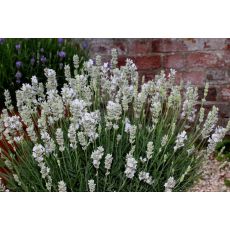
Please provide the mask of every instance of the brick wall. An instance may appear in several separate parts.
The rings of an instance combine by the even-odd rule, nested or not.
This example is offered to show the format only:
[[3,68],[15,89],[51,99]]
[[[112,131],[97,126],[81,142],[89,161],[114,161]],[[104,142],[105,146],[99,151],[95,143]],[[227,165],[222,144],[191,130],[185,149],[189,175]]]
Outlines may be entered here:
[[126,58],[130,58],[134,60],[138,68],[141,75],[145,75],[149,79],[162,69],[173,68],[177,70],[177,80],[191,81],[194,84],[199,86],[199,92],[202,93],[204,84],[207,80],[210,84],[210,93],[209,91],[207,106],[209,105],[216,104],[220,109],[220,114],[224,123],[230,116],[230,39],[86,39],[89,45],[91,58],[94,58],[96,54],[100,54],[105,61],[108,60],[112,47],[118,49],[119,55],[119,63],[123,64]]

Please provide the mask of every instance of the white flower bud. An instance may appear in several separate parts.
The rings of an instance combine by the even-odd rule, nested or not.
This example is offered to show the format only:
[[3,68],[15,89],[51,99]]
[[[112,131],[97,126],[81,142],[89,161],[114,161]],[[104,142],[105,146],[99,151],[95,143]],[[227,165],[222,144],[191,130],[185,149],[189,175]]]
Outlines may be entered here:
[[89,180],[88,181],[89,191],[91,192],[95,192],[95,188],[96,186],[93,179]]
[[146,157],[149,161],[152,157],[154,148],[153,142],[148,142],[147,146]]
[[165,192],[171,192],[174,187],[175,187],[176,183],[175,179],[173,178],[175,177],[169,177],[167,181],[164,185],[165,189]]
[[111,165],[113,160],[112,154],[107,154],[105,158],[105,169],[107,170],[106,175],[109,175],[110,172],[108,171],[111,169]]
[[68,132],[68,136],[70,143],[70,147],[74,149],[78,148],[77,147],[77,139],[76,130],[73,124],[72,123],[69,127]]
[[177,135],[176,144],[174,147],[174,152],[178,149],[184,146],[184,143],[186,139],[187,141],[187,136],[186,131],[184,131],[182,132]]
[[61,128],[58,128],[56,131],[56,140],[59,147],[59,149],[62,153],[65,149],[64,144],[64,141],[63,132]]
[[131,179],[133,178],[136,171],[137,166],[137,162],[133,156],[131,155],[133,154],[127,154],[126,159],[126,163],[125,168],[126,166],[125,170],[125,174],[127,178]]
[[43,158],[45,154],[45,148],[40,144],[36,144],[33,148],[33,156],[35,160],[39,163],[43,161],[44,158]]
[[64,181],[60,181],[59,183],[58,181],[58,191],[61,192],[67,192],[67,190],[66,185]]
[[5,100],[5,105],[8,110],[11,111],[13,110],[12,102],[9,90],[5,90],[4,92]]
[[149,176],[151,175],[147,172],[141,171],[139,174],[139,180],[142,181],[142,180],[146,183],[150,185],[153,184],[154,181],[152,180],[152,176]]
[[102,157],[104,154],[104,148],[101,146],[100,146],[96,149],[98,150],[93,151],[91,155],[91,159],[93,159],[93,164],[96,169],[99,169],[100,161]]

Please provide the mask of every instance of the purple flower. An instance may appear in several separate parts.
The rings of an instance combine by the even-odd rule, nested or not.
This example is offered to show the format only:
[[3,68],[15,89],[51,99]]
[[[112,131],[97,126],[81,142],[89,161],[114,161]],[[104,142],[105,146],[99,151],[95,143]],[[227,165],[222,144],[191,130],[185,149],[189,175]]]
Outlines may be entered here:
[[15,46],[16,50],[20,50],[21,46],[20,44],[16,44]]
[[61,44],[65,41],[64,40],[63,38],[58,38],[58,43]]
[[88,42],[87,41],[83,41],[82,43],[82,47],[85,49],[88,48]]
[[16,61],[16,68],[19,69],[20,69],[21,65],[22,67],[22,62],[20,61]]
[[40,59],[43,64],[47,61],[46,57],[43,55],[42,55]]
[[35,58],[33,56],[30,61],[31,65],[34,65],[35,62]]
[[64,63],[59,63],[59,67],[61,71],[62,70],[64,65],[62,64]]
[[19,84],[21,81],[22,73],[19,71],[18,70],[15,76],[16,78],[16,82]]
[[65,58],[66,54],[64,51],[60,51],[59,53],[58,51],[58,55],[61,59],[64,58]]
[[4,43],[5,39],[6,38],[0,38],[0,45],[2,45]]

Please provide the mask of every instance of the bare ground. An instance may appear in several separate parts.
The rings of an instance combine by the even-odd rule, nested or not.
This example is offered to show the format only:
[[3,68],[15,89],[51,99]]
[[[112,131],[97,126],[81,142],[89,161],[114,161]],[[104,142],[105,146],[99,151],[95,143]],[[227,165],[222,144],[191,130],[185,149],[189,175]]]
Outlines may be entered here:
[[200,180],[196,183],[194,187],[189,190],[189,191],[196,192],[230,192],[230,187],[225,186],[224,181],[226,179],[230,180],[230,162],[220,162],[216,160],[213,156],[209,156],[205,161],[202,168],[202,176]]

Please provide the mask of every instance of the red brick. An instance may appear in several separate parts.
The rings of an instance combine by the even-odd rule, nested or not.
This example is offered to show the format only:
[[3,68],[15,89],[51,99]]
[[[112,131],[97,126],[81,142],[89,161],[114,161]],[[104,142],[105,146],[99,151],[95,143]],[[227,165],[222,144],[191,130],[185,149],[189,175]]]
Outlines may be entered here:
[[179,69],[184,67],[185,63],[185,61],[183,55],[179,54],[169,54],[171,55],[167,55],[163,57],[163,67],[168,68],[172,68]]
[[114,39],[112,45],[111,44],[111,49],[115,48],[116,49],[118,50],[118,54],[121,55],[126,55],[127,53],[128,46],[127,42],[123,41],[125,39]]
[[[207,101],[216,101],[217,96],[217,92],[216,88],[209,88],[207,97],[206,98]],[[198,91],[198,95],[199,95],[198,99],[200,100],[203,99],[204,93],[204,88],[199,88]]]
[[147,55],[151,53],[152,52],[151,47],[151,40],[149,39],[139,39],[137,40],[132,40],[130,41],[129,50],[129,55],[137,55],[142,54]]
[[138,70],[139,76],[141,79],[143,75],[144,77],[145,75],[145,82],[150,81],[148,80],[153,80],[158,73],[159,75],[160,70],[140,70],[139,72]]
[[212,38],[208,38],[204,39],[197,39],[202,42],[203,48],[205,50],[221,50],[225,48],[225,40],[227,39],[219,38],[218,39]]
[[219,109],[219,114],[221,118],[230,118],[230,114],[229,103],[224,102],[222,103],[217,105],[217,106]]
[[[229,117],[224,118],[223,116],[223,119],[220,115],[221,119],[219,119],[218,124],[219,126],[226,127],[228,123],[229,119]],[[226,135],[226,138],[230,139],[230,131],[228,131]]]
[[228,67],[229,69],[230,65],[230,50],[228,51],[226,51],[221,54],[223,55],[222,58],[224,62],[224,67]]
[[[230,103],[230,85],[229,87],[223,88],[221,91],[222,100],[224,101],[228,101]],[[229,105],[229,111],[230,109],[230,104]]]
[[187,47],[184,42],[183,39],[154,39],[152,42],[152,52],[164,52],[187,51]]
[[207,80],[212,81],[223,80],[227,78],[227,71],[224,69],[215,68],[213,69],[208,69],[206,73],[207,75]]
[[187,47],[188,51],[199,51],[216,50],[221,50],[225,48],[225,39],[221,39],[205,38],[192,38],[188,39],[183,39],[184,43]]
[[205,79],[206,77],[204,72],[202,71],[192,71],[190,72],[184,72],[182,75],[182,79],[180,80],[183,80],[185,82],[190,82],[195,85],[203,85],[205,81]]
[[230,115],[229,105],[225,102],[221,103],[211,102],[213,103],[204,104],[205,112],[206,117],[209,111],[211,111],[211,110],[214,105],[219,109],[218,116],[218,117],[222,118],[220,120],[219,118],[218,125],[222,125],[226,126],[227,122],[226,123],[226,118],[229,119]]
[[[215,103],[214,103],[205,103],[203,106],[205,110],[205,116],[207,116],[209,111],[211,111],[214,104],[215,106]],[[200,106],[199,105],[199,107],[200,107]],[[217,105],[217,107],[218,107],[218,106]]]
[[224,49],[229,51],[230,49],[230,38],[226,39],[225,40],[225,48]]
[[221,50],[226,49],[226,45],[228,48],[229,43],[226,42],[227,39],[223,39],[203,38],[183,38],[178,39],[154,39],[152,43],[152,50],[156,52],[169,52],[190,51],[196,51],[215,50]]
[[[179,86],[180,82],[181,80],[182,82],[183,78],[183,73],[181,72],[176,72],[175,79],[176,84],[178,84]],[[170,72],[167,70],[166,73],[166,75]]]
[[192,53],[188,54],[187,59],[187,66],[190,67],[217,67],[219,65],[219,61],[218,56],[212,53],[203,53],[197,52],[199,53]]
[[205,117],[207,117],[209,111],[211,111],[213,106],[215,105],[219,110],[218,112],[218,116],[220,119],[218,121],[218,125],[220,125],[224,127],[225,127],[228,121],[230,116],[230,112],[229,107],[225,101],[225,103],[221,103],[211,102],[207,104],[204,104],[205,112]]
[[149,56],[137,57],[133,58],[135,63],[136,64],[138,69],[142,70],[145,69],[149,69],[160,68],[161,66],[161,57],[158,55],[154,56]]
[[118,59],[118,66],[123,66],[127,63],[126,62],[127,57],[125,56],[119,56]]
[[203,39],[190,38],[187,38],[183,39],[183,41],[186,46],[188,51],[193,51],[202,50],[202,41]]
[[153,39],[152,44],[152,52],[158,52],[162,51],[162,39]]

